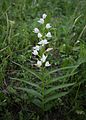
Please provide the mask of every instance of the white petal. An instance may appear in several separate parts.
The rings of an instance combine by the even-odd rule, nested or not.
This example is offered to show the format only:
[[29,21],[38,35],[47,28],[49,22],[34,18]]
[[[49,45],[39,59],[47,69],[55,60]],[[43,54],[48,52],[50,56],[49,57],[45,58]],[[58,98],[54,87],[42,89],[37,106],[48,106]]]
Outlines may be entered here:
[[52,50],[54,48],[49,48],[45,51],[47,52]]
[[42,15],[43,20],[44,19],[48,16],[44,13],[43,15]]
[[34,55],[38,55],[38,54],[37,50],[35,50],[32,52]]
[[41,18],[40,19],[38,22],[38,23],[43,24],[44,24],[44,20],[45,19]]
[[46,38],[47,37],[51,38],[52,37],[51,32],[49,32],[46,34]]
[[41,67],[42,63],[42,62],[38,60],[37,63],[38,64],[34,64],[38,67]]
[[40,50],[40,46],[36,45],[37,46],[33,47],[33,49],[39,51]]
[[43,46],[46,44],[50,43],[46,41],[48,40],[45,39],[43,40],[41,40],[38,44],[42,45]]
[[42,40],[38,43],[39,45],[43,44],[43,40]]
[[45,39],[43,40],[44,44],[48,44],[49,42],[48,43],[47,39]]
[[46,25],[46,29],[52,28],[51,27],[50,23],[47,23]]
[[43,53],[41,60],[43,63],[46,61],[47,55],[46,57]]
[[46,67],[52,66],[51,65],[48,60],[45,64]]
[[39,29],[38,28],[34,28],[34,32],[33,30],[34,33],[39,33]]
[[38,33],[38,38],[41,38],[42,36],[42,34],[40,33]]
[[79,43],[81,41],[77,40],[76,43]]

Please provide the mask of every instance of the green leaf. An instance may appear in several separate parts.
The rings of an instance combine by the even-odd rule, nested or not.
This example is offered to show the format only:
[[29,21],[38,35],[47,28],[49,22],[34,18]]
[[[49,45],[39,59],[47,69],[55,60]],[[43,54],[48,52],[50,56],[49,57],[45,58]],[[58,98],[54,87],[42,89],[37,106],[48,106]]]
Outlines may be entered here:
[[39,89],[41,89],[37,84],[29,82],[29,81],[24,80],[16,78],[12,78],[10,79],[15,80],[26,83],[26,84],[30,85]]
[[48,80],[50,81],[46,83],[49,84],[50,84],[60,80],[74,75],[78,72],[76,72],[71,74],[70,74],[59,77],[55,78],[51,80]]
[[42,97],[42,95],[38,92],[36,90],[25,88],[20,87],[16,87],[16,89],[25,91],[26,92],[34,96],[35,97],[37,97],[41,99]]
[[45,105],[44,108],[45,106],[44,111],[48,111],[53,107],[55,107],[55,103],[53,102],[54,103],[49,103],[45,104]]
[[55,69],[47,73],[46,76],[47,76],[58,71],[69,69],[72,69],[77,67],[77,65],[73,66],[70,66],[61,68]]
[[47,95],[56,90],[60,89],[74,85],[76,83],[68,83],[70,84],[66,84],[55,86],[53,87],[48,89],[48,90],[45,91],[45,95]]
[[39,99],[35,99],[31,102],[34,104],[38,107],[41,108],[42,104],[42,103]]
[[49,96],[45,99],[44,104],[45,104],[56,99],[66,95],[67,94],[69,93],[67,92],[63,92],[59,93],[55,94],[57,93],[53,94],[55,95]]
[[13,63],[24,69],[33,75],[37,78],[41,80],[42,80],[42,78],[38,73],[33,70],[27,68],[20,64],[13,61],[12,60]]

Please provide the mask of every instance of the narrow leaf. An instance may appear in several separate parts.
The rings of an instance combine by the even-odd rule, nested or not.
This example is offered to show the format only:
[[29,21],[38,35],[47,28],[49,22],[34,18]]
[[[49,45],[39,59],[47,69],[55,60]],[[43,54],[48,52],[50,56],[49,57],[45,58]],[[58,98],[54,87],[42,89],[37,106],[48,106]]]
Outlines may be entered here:
[[67,92],[60,92],[62,93],[58,93],[46,98],[45,102],[43,103],[45,104],[56,99],[66,95],[67,94],[69,93]]
[[16,87],[16,89],[25,91],[25,92],[29,93],[35,97],[37,97],[41,99],[42,97],[42,95],[38,92],[36,90],[25,88],[20,87]]
[[39,99],[35,99],[31,102],[34,104],[38,107],[41,108],[42,107],[42,103]]
[[56,90],[68,87],[74,85],[76,83],[68,83],[70,84],[66,84],[55,86],[45,91],[45,95],[47,95]]
[[78,72],[76,72],[71,74],[70,74],[59,77],[55,78],[51,80],[48,80],[50,81],[46,84],[50,84],[60,80],[74,75]]
[[76,68],[78,66],[76,65],[74,66],[70,66],[61,68],[55,69],[47,73],[46,76],[47,76],[58,71],[69,69]]
[[15,80],[26,83],[26,84],[30,85],[39,89],[41,89],[37,84],[29,82],[29,81],[24,80],[16,78],[12,78],[10,79]]
[[38,73],[32,70],[27,68],[20,64],[13,61],[12,60],[13,63],[24,69],[33,75],[37,78],[41,80],[43,79],[40,77],[42,76],[38,75]]

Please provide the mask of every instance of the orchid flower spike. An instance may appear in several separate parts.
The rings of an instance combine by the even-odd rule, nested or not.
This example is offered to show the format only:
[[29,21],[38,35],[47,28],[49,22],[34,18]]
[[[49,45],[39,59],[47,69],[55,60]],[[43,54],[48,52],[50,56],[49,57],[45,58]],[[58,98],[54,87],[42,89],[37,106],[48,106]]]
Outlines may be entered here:
[[[37,62],[35,65],[40,68],[41,66],[43,67],[44,65],[45,67],[51,66],[51,64],[49,63],[49,61],[46,61],[47,58],[48,57],[48,53],[47,52],[51,51],[53,48],[48,48],[46,49],[47,46],[48,46],[47,44],[49,44],[49,42],[48,41],[47,38],[51,38],[52,37],[51,32],[48,31],[48,29],[50,29],[52,26],[50,25],[50,23],[44,24],[44,23],[46,23],[45,19],[46,19],[47,15],[45,13],[42,15],[42,18],[41,18],[38,20],[38,23],[40,23],[40,24],[44,24],[44,25],[42,25],[43,30],[45,30],[45,34],[44,31],[43,31],[43,34],[42,31],[39,30],[38,28],[34,28],[34,31],[33,32],[36,33],[39,41],[35,47],[33,47],[33,51],[32,51],[32,54],[34,54],[35,56],[37,56],[37,59],[38,59]],[[46,33],[46,28],[48,32]],[[47,45],[47,46],[46,45]],[[46,55],[45,55],[46,54]]]

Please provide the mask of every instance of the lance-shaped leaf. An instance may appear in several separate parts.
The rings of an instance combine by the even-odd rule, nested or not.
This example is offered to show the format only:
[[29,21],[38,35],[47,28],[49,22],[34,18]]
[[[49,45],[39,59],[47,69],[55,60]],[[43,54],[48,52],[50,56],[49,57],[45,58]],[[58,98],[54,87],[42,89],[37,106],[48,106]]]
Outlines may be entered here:
[[71,66],[60,68],[59,68],[52,70],[45,75],[47,76],[54,73],[58,71],[69,69],[77,68],[79,66],[77,65],[73,66]]
[[17,90],[21,90],[26,92],[29,93],[29,94],[35,96],[33,97],[37,97],[41,99],[42,97],[42,96],[38,91],[31,89],[20,87],[16,87]]
[[66,95],[67,94],[69,93],[67,92],[60,92],[62,93],[57,93],[56,95],[56,93],[52,95],[47,97],[44,102],[44,104],[45,104],[56,99]]
[[45,91],[45,95],[47,95],[56,90],[68,87],[74,85],[76,83],[68,83],[70,84],[65,84],[52,87],[46,90]]
[[35,99],[31,102],[37,106],[37,107],[42,108],[42,101],[39,100],[39,99]]
[[73,73],[66,75],[58,77],[48,81],[47,84],[49,84],[53,83],[57,81],[59,81],[65,78],[75,75],[77,72],[76,72],[74,73]]
[[29,69],[26,67],[25,67],[22,65],[13,61],[12,60],[13,63],[27,71],[33,75],[40,80],[42,80],[42,78],[38,73],[33,70]]
[[17,78],[13,78],[11,77],[10,79],[19,81],[27,84],[37,88],[40,89],[41,89],[38,84],[33,83],[28,81]]

